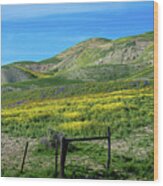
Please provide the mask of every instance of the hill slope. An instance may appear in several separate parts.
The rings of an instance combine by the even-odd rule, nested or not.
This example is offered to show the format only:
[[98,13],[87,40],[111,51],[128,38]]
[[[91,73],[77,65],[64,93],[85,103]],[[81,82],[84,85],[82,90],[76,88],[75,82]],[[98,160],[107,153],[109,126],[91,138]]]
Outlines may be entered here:
[[[115,80],[115,79],[132,77],[135,72],[142,74],[146,73],[145,78],[151,77],[151,70],[148,74],[148,69],[152,69],[153,63],[153,32],[149,32],[141,35],[125,38],[114,40],[110,40],[102,38],[93,38],[86,41],[82,42],[51,58],[38,62],[23,62],[15,63],[8,65],[2,66],[2,84],[18,82],[23,81],[28,81],[32,82],[33,79],[38,80],[33,82],[43,81],[41,80],[46,77],[45,82],[49,78],[54,80],[59,78],[68,80],[91,81],[102,81]],[[142,78],[138,75],[137,77]]]

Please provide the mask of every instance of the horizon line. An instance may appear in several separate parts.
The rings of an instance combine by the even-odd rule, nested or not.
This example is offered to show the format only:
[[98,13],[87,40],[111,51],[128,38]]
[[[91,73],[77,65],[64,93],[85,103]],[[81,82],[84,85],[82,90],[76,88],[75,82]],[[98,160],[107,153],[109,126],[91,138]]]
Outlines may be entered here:
[[28,62],[38,63],[44,60],[46,60],[54,57],[60,54],[73,47],[81,43],[88,41],[92,39],[104,39],[110,41],[108,40],[113,41],[115,41],[123,38],[127,38],[134,37],[142,35],[149,33],[154,33],[154,30],[150,30],[152,31],[147,31],[139,34],[131,35],[127,35],[123,37],[119,37],[115,39],[108,38],[104,37],[91,37],[87,39],[81,40],[83,41],[78,42],[75,44],[65,49],[58,53],[53,55],[53,56],[45,58],[42,59],[37,61],[29,60],[24,59],[23,61],[23,59],[18,61],[7,62],[6,64],[2,64],[2,60],[1,63],[1,67],[13,64],[15,63]]

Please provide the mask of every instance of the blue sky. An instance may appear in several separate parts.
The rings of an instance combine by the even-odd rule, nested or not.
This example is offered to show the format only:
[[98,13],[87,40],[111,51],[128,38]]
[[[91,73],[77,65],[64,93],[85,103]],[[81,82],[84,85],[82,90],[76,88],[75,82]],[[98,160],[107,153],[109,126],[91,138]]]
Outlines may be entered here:
[[61,52],[79,42],[94,37],[102,37],[112,39],[143,33],[149,31],[153,31],[153,1],[131,2],[85,3],[53,4],[31,5],[2,5],[2,65],[16,61],[28,60],[37,61],[54,56],[56,54]]

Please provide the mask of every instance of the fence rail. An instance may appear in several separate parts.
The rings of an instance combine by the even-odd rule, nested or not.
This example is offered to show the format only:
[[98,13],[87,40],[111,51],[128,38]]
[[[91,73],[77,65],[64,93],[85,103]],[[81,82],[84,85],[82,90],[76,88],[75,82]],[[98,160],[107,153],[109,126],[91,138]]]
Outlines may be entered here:
[[55,134],[56,139],[55,142],[56,145],[55,146],[56,153],[55,154],[55,175],[58,176],[58,149],[60,144],[60,172],[59,174],[60,178],[64,178],[65,175],[64,174],[65,164],[66,160],[66,156],[68,152],[68,147],[69,143],[77,141],[85,141],[102,140],[107,139],[108,143],[108,148],[107,159],[106,166],[108,170],[110,166],[111,154],[111,136],[110,129],[108,126],[108,132],[107,130],[108,135],[106,136],[91,137],[77,138],[65,138],[65,137],[61,135],[56,136]]
[[103,136],[105,137],[95,137],[81,138],[66,138],[66,141],[70,142],[77,141],[85,141],[98,140],[108,139],[108,136]]

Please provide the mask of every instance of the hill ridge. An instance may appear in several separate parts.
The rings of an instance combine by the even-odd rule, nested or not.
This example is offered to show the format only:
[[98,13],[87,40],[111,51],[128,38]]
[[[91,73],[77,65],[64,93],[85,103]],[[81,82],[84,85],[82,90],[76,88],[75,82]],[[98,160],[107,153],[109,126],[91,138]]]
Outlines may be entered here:
[[[11,83],[36,79],[44,78],[61,77],[65,79],[69,79],[74,80],[79,79],[83,81],[95,81],[104,80],[103,76],[108,74],[113,73],[115,77],[120,78],[119,74],[123,71],[125,73],[131,69],[140,71],[153,64],[153,32],[148,32],[146,33],[112,40],[100,37],[90,38],[77,44],[54,56],[50,58],[36,62],[34,61],[30,61],[14,62],[14,63],[2,66],[2,84]],[[118,72],[112,72],[117,70],[115,68],[119,69]],[[113,79],[108,75],[111,79],[107,78],[108,81]],[[148,50],[148,52],[144,51]]]

